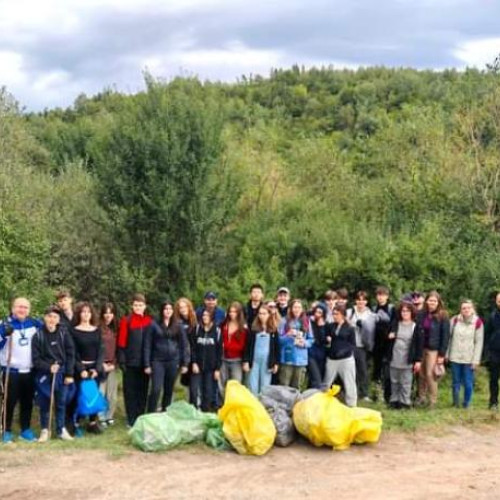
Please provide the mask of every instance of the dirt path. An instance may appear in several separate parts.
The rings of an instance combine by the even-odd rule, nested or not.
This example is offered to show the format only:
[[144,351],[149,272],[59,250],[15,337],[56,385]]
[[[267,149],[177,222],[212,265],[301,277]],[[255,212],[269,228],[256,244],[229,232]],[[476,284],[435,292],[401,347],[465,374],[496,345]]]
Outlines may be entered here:
[[115,460],[104,452],[79,450],[71,453],[53,452],[41,453],[24,449],[0,453],[0,499],[50,500],[97,499],[101,500],[209,498],[246,499],[273,498],[279,500],[290,498],[318,498],[386,500],[425,499],[500,499],[500,428],[472,429],[459,427],[448,430],[446,436],[435,437],[422,434],[414,435],[386,433],[377,447],[359,446],[344,452],[334,452],[326,448],[316,449],[306,443],[298,443],[287,449],[274,448],[266,457],[243,457],[231,452],[219,453],[196,449],[188,449],[162,454],[146,454],[135,452]]

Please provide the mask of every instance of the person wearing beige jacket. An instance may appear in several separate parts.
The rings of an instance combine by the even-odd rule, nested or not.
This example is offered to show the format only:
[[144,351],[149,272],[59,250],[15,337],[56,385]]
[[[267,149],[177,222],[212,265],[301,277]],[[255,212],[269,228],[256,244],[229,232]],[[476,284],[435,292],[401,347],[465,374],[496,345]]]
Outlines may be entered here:
[[483,321],[477,316],[473,302],[469,300],[463,300],[460,305],[460,312],[457,316],[453,317],[450,323],[450,337],[446,357],[450,363],[452,374],[452,387],[453,405],[458,408],[460,405],[460,392],[463,385],[464,388],[464,397],[462,405],[464,408],[468,408],[472,398],[474,383],[474,374],[480,363],[483,346],[484,334],[484,328]]

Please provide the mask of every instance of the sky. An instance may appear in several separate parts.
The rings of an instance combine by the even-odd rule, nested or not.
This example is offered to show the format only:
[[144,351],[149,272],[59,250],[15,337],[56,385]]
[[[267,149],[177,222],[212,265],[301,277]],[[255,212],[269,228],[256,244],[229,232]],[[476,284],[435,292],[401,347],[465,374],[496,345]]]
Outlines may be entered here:
[[243,75],[269,75],[271,68],[283,68],[298,64],[306,67],[328,65],[341,68],[378,65],[432,69],[476,67],[482,69],[500,53],[500,0],[155,0],[0,0],[0,83],[28,110],[70,106],[80,93],[92,95],[106,88],[113,88],[125,92],[135,92],[143,88],[143,71],[147,70],[156,77],[169,78],[179,75],[197,76],[202,79],[235,81]]

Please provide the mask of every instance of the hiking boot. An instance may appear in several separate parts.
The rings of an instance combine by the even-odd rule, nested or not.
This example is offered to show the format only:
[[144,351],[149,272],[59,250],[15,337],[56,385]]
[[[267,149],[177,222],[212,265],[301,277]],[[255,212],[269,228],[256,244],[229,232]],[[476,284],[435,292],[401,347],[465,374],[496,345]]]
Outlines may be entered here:
[[37,441],[36,437],[32,430],[30,429],[26,429],[21,432],[19,437],[23,440],[29,442],[33,442]]
[[11,431],[5,431],[3,434],[2,439],[3,443],[12,443],[13,441],[13,435]]
[[63,427],[61,432],[58,436],[59,439],[66,441],[71,441],[74,439],[69,433],[65,427]]
[[44,443],[48,441],[49,439],[49,434],[48,429],[42,429],[38,440],[39,443]]

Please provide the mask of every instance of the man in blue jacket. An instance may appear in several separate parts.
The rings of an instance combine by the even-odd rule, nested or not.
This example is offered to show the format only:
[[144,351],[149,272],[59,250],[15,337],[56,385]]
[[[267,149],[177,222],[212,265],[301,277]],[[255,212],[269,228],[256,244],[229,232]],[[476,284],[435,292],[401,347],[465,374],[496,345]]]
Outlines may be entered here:
[[[3,434],[3,442],[9,442],[13,441],[12,424],[15,407],[19,402],[20,410],[19,414],[21,431],[20,438],[26,441],[35,441],[36,437],[31,429],[31,420],[35,387],[32,366],[32,357],[31,344],[33,336],[42,325],[41,321],[30,317],[30,303],[25,297],[18,297],[12,302],[11,313],[0,325],[0,361],[5,391],[4,397],[7,397],[5,421],[5,427]],[[9,374],[7,387],[7,374]]]

